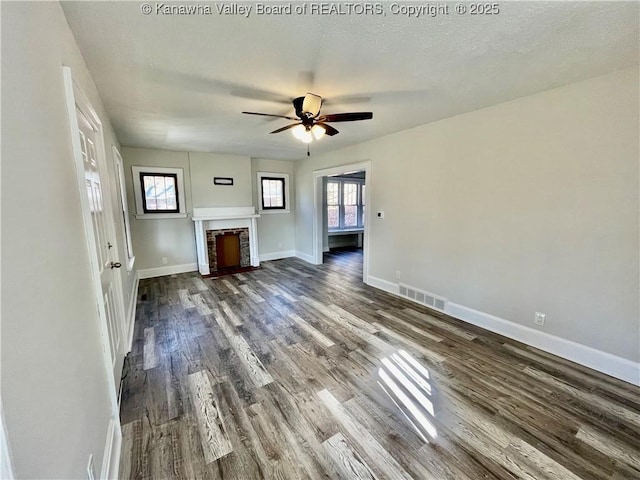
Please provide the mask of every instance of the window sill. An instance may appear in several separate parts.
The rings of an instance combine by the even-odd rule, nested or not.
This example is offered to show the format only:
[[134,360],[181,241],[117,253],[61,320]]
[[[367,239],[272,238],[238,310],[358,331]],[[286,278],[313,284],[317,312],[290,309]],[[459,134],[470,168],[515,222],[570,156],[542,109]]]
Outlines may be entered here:
[[168,219],[187,218],[187,213],[157,213],[155,214],[135,214],[135,219]]
[[328,236],[341,235],[364,233],[364,228],[349,228],[345,229],[340,229],[328,230]]
[[268,210],[258,210],[258,213],[262,215],[263,214],[268,214],[266,215],[273,214],[286,214],[291,213],[291,209],[270,209]]

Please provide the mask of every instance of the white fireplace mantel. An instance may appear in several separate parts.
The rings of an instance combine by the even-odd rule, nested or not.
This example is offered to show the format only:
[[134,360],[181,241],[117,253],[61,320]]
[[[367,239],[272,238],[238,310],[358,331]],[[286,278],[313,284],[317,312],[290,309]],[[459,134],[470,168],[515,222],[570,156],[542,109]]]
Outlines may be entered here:
[[257,231],[257,226],[256,219],[261,216],[255,213],[255,209],[252,205],[247,207],[194,207],[192,219],[194,222],[197,251],[198,266],[199,272],[203,275],[209,275],[210,272],[206,230],[217,230],[241,228],[248,228],[249,232],[250,257],[251,265],[255,267],[259,266]]

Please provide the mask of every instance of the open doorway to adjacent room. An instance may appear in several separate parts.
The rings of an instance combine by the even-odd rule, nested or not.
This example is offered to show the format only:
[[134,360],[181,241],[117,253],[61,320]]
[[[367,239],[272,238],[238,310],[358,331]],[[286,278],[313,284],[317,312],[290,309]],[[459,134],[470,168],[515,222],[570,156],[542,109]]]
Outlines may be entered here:
[[339,261],[351,269],[362,269],[363,281],[366,282],[368,261],[367,248],[368,242],[367,227],[369,223],[367,206],[369,199],[367,184],[370,180],[370,162],[364,162],[314,172],[315,203],[314,220],[314,255],[316,265],[330,261]]

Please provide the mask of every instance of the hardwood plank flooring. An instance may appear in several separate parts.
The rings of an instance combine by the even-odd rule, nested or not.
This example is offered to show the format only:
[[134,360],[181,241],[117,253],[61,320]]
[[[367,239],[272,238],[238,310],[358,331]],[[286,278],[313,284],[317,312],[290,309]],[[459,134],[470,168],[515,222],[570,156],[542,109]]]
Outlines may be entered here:
[[512,479],[611,480],[640,479],[640,388],[636,387],[362,284],[362,255],[360,251],[327,253],[325,264],[315,267],[295,258],[264,262],[261,269],[215,278],[202,278],[195,273],[140,280],[133,348],[125,363],[121,405],[123,432],[120,479],[426,479],[443,480]]

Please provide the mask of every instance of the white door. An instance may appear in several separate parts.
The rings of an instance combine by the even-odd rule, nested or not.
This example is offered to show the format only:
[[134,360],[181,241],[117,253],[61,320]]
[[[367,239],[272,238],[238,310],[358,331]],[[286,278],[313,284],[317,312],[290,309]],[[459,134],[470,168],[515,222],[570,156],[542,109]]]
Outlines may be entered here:
[[111,256],[114,249],[115,239],[109,237],[109,223],[107,218],[110,213],[106,210],[99,162],[97,154],[98,150],[96,137],[97,129],[77,107],[76,109],[80,141],[80,148],[82,153],[86,193],[88,199],[97,257],[95,264],[100,278],[102,298],[100,300],[104,309],[108,331],[109,353],[114,380],[119,383],[122,365],[119,361],[122,338],[121,323],[118,319],[113,269],[122,267],[120,263]]
[[73,151],[80,197],[80,202],[92,276],[92,284],[100,331],[106,377],[112,411],[109,421],[108,430],[100,478],[117,478],[119,455],[122,437],[119,420],[118,393],[124,356],[123,328],[121,321],[124,317],[124,309],[120,284],[114,272],[120,267],[115,239],[114,217],[110,202],[102,126],[99,118],[83,93],[74,85],[70,69],[63,66],[63,73]]

